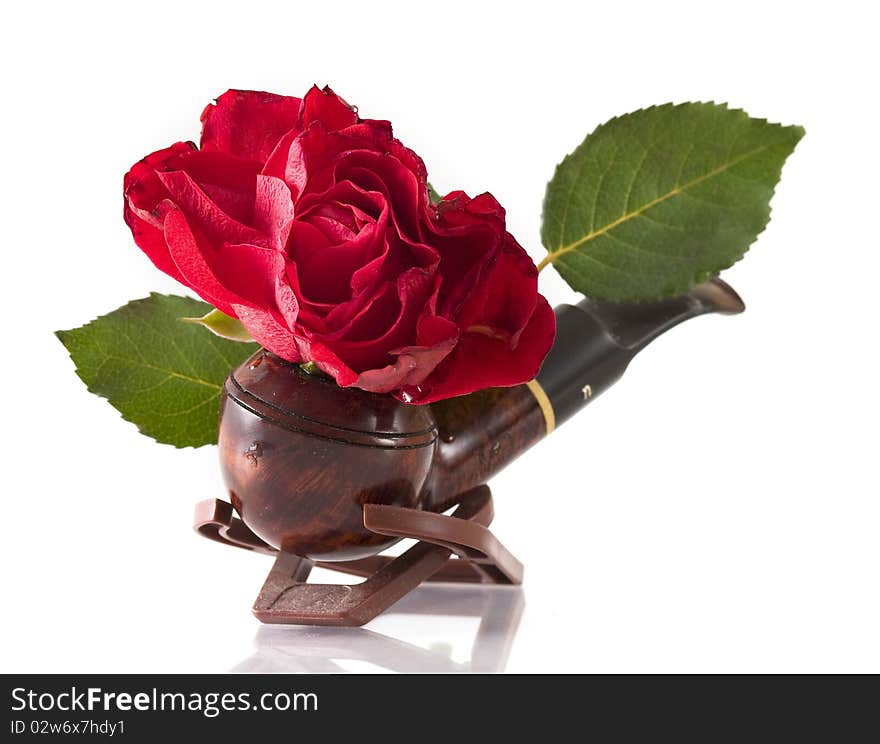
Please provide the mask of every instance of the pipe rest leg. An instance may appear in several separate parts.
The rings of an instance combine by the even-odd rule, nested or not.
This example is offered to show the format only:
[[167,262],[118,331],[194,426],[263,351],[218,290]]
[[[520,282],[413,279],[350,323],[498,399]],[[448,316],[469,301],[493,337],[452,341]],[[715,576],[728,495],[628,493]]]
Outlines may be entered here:
[[365,581],[351,585],[307,584],[306,580],[315,562],[288,553],[277,551],[260,540],[233,513],[231,505],[221,500],[211,500],[198,504],[194,529],[208,538],[250,550],[276,555],[276,560],[252,608],[256,617],[267,623],[355,626],[368,622],[426,580],[518,584],[522,582],[523,566],[495,537],[488,528],[493,516],[492,498],[488,486],[482,485],[461,495],[456,511],[450,516],[400,507],[371,504],[364,505],[364,525],[378,534],[416,539],[416,545],[397,557],[376,556],[356,561],[316,564],[322,567],[367,577]]

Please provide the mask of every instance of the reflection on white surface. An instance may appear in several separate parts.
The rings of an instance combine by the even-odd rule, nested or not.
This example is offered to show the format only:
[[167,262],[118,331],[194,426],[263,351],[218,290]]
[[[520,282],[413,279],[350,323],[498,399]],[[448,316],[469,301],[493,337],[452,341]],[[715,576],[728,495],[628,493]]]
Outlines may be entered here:
[[494,673],[504,671],[524,607],[524,595],[521,587],[483,585],[422,585],[364,628],[346,628],[266,625],[260,627],[255,637],[256,652],[230,670],[239,673],[332,673],[358,671],[422,672],[427,673],[466,672]]

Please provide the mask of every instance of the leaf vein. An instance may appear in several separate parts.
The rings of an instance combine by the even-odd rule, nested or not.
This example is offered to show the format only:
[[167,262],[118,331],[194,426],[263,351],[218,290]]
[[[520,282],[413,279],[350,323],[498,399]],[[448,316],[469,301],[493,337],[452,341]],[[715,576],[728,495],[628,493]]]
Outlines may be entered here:
[[736,164],[765,150],[776,143],[769,143],[749,151],[740,156],[717,167],[700,176],[661,195],[649,201],[632,211],[626,212],[618,218],[599,229],[592,231],[579,239],[561,247],[549,253],[545,260],[554,261],[559,257],[604,234],[633,218],[679,194],[685,193],[695,186],[728,170]]

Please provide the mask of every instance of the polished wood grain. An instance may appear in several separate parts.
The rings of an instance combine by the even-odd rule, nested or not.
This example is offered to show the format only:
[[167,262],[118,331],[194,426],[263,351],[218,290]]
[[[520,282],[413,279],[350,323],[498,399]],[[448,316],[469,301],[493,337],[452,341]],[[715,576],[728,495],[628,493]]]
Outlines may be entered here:
[[422,500],[425,507],[437,511],[444,511],[454,505],[457,495],[488,481],[526,450],[546,436],[547,428],[544,415],[535,396],[525,384],[508,388],[489,388],[460,397],[436,402],[430,406],[438,428],[438,445],[430,473],[423,489]]
[[370,532],[363,526],[363,505],[367,503],[419,507],[422,488],[433,460],[437,434],[429,409],[406,405],[391,398],[354,389],[343,389],[322,377],[310,375],[262,350],[236,370],[226,382],[221,409],[219,444],[221,468],[235,508],[249,528],[271,546],[315,560],[350,560],[375,554],[396,540]]
[[556,310],[559,335],[537,379],[542,396],[525,386],[493,388],[423,406],[407,405],[388,395],[373,394],[354,388],[340,388],[331,379],[306,373],[266,351],[260,351],[229,375],[223,395],[219,439],[221,466],[234,506],[247,526],[267,544],[299,556],[322,561],[346,561],[374,555],[395,541],[364,528],[364,504],[383,504],[440,512],[456,504],[461,494],[486,482],[553,429],[546,407],[551,405],[557,422],[580,410],[620,376],[633,356],[654,338],[683,321],[710,312],[731,314],[741,312],[744,306],[734,290],[717,278],[697,287],[687,296],[636,306],[583,301],[576,306],[561,306]]
[[441,511],[454,505],[461,494],[483,483],[545,434],[544,416],[527,386],[491,389],[427,406],[406,405],[386,395],[375,395],[353,388],[343,389],[324,377],[305,374],[300,368],[262,350],[229,375],[223,395],[219,437],[221,468],[234,507],[248,527],[268,545],[314,560],[346,561],[373,555],[396,541],[364,529],[363,504],[372,503]]

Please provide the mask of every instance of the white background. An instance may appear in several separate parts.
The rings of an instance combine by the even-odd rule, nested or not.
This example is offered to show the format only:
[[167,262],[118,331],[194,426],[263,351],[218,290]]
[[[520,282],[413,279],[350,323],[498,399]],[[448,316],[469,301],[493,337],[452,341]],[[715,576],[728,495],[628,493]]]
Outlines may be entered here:
[[[878,123],[876,27],[863,3],[528,3],[467,3],[217,2],[205,3],[10,3],[1,34],[3,396],[2,671],[223,671],[231,669],[501,669],[522,671],[880,671],[878,420]],[[179,451],[152,443],[84,388],[52,330],[80,325],[150,291],[182,291],[140,254],[122,220],[121,176],[139,157],[179,139],[198,139],[201,108],[230,86],[302,95],[313,82],[330,84],[366,116],[390,119],[402,140],[423,156],[438,190],[492,191],[507,209],[510,229],[538,260],[541,196],[555,164],[595,126],[614,115],[658,102],[715,99],[777,122],[803,124],[808,132],[787,165],[773,205],[774,220],[744,261],[724,275],[745,298],[749,311],[737,318],[703,317],[672,332],[639,357],[620,384],[495,479],[496,533],[528,566],[524,590],[423,592],[402,609],[357,630],[260,629],[248,609],[272,561],[200,540],[190,530],[192,505],[223,493],[213,448]],[[468,603],[487,607],[486,633],[471,650],[478,619],[423,613]],[[541,286],[553,304],[572,299],[560,279],[547,270]],[[501,634],[518,601],[526,605],[515,633]]]

